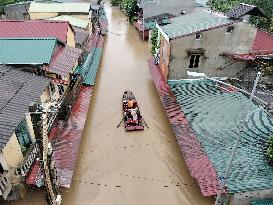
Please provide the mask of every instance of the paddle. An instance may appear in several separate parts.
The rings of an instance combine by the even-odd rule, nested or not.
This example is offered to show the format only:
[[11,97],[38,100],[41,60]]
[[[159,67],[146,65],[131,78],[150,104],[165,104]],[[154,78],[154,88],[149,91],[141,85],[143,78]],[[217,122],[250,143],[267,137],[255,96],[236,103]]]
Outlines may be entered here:
[[149,127],[143,117],[142,118],[142,119],[146,127],[149,129]]
[[117,126],[117,128],[120,126],[124,119],[123,118]]

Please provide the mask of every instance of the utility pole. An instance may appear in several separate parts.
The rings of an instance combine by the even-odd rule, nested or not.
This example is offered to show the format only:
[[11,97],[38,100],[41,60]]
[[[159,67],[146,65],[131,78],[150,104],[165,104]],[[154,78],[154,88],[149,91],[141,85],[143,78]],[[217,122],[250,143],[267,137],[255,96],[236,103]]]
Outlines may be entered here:
[[[56,190],[54,192],[53,186],[52,179],[50,175],[50,164],[48,164],[48,155],[49,155],[48,151],[49,147],[48,138],[47,124],[48,120],[47,119],[48,113],[50,113],[52,112],[51,108],[53,107],[53,108],[57,109],[56,103],[49,103],[42,106],[42,130],[43,128],[42,133],[43,151],[42,156],[44,173],[45,177],[45,185],[48,193],[48,197],[50,205],[60,205],[62,200],[61,195],[58,194]],[[57,111],[52,111],[54,112],[56,112]]]
[[260,78],[261,74],[261,72],[258,72],[256,77],[252,91],[250,98],[251,102],[252,101],[255,95],[255,92]]

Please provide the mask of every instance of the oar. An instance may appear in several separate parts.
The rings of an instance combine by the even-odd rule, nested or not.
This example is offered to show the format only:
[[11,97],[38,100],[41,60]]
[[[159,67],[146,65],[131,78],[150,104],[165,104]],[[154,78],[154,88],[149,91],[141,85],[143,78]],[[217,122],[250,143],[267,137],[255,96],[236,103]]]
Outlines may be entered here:
[[142,118],[142,119],[146,127],[149,129],[149,127],[143,117]]
[[123,118],[117,126],[117,128],[120,126],[124,119]]

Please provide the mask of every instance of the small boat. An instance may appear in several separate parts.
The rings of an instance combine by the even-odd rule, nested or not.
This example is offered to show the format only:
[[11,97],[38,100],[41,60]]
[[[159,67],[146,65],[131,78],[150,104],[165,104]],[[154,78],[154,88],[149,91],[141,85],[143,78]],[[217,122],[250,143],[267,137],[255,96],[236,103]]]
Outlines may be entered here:
[[123,109],[124,115],[124,123],[126,131],[137,131],[144,130],[144,121],[140,113],[139,107],[135,97],[131,91],[125,91],[123,95],[122,102]]

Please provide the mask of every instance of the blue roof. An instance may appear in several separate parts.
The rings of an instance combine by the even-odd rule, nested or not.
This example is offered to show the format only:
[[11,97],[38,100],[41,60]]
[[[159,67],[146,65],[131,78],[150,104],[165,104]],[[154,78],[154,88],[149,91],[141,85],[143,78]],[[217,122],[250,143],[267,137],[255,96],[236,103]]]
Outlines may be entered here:
[[242,112],[247,113],[244,119],[246,121],[244,130],[242,134],[240,144],[238,147],[235,158],[232,164],[231,173],[227,182],[227,189],[229,193],[236,193],[255,190],[272,189],[273,185],[273,168],[268,164],[264,154],[264,149],[268,139],[273,132],[273,121],[264,111],[249,100],[246,96],[239,92],[230,93],[221,91],[213,82],[205,80],[197,80],[192,82],[180,80],[181,81],[169,81],[170,87],[190,124],[202,146],[203,149],[207,154],[219,176],[224,176],[231,151],[234,146],[238,133],[238,128],[237,124],[242,118]]
[[0,38],[0,46],[1,50],[0,55],[0,64],[49,64],[56,44],[57,43],[57,39],[53,38]]

